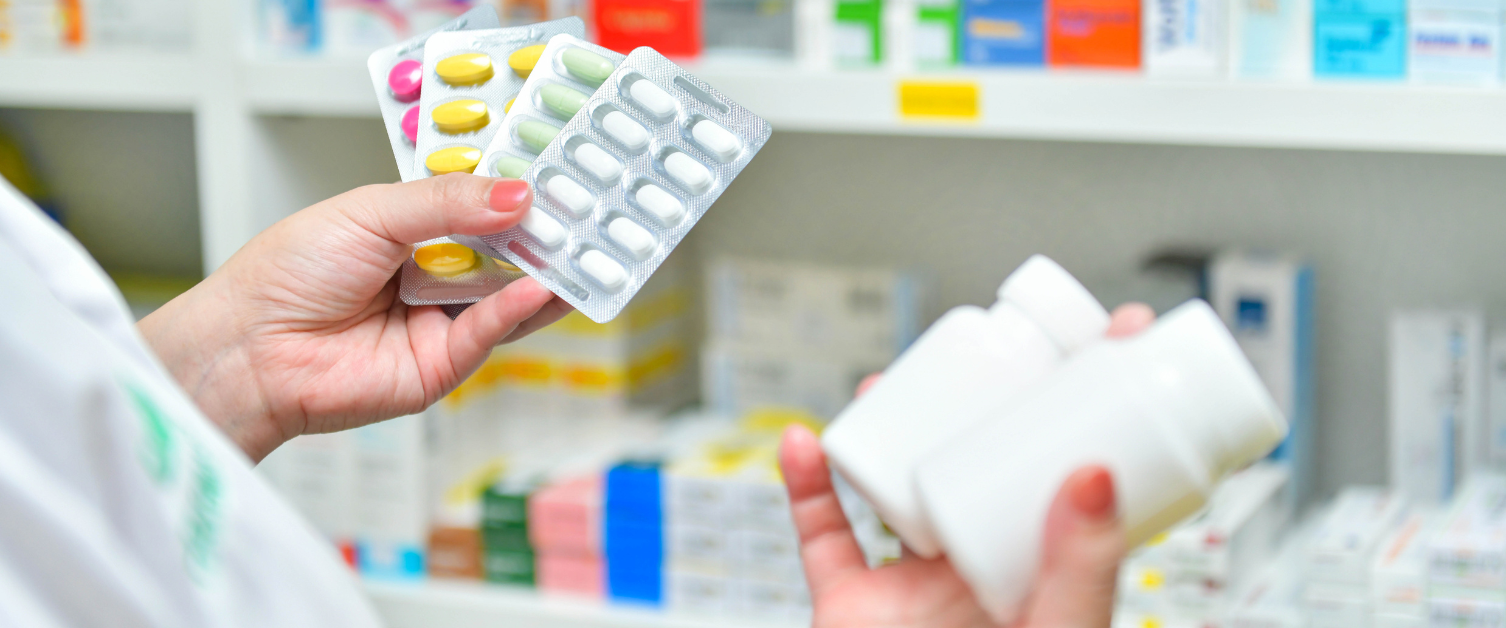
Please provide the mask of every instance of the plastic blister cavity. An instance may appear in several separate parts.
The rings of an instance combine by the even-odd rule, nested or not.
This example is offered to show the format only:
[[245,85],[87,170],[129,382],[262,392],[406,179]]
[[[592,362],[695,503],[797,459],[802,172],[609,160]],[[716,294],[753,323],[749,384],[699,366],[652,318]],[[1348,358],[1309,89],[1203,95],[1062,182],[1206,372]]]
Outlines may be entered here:
[[489,6],[482,6],[470,10],[455,19],[436,28],[393,45],[375,51],[368,58],[368,68],[402,180],[406,182],[415,178],[414,164],[419,102],[421,95],[424,45],[431,36],[443,32],[498,28],[499,22],[495,10]]
[[[556,138],[560,129],[580,111],[625,56],[572,36],[560,35],[551,39],[541,54],[530,77],[507,112],[500,132],[496,134],[482,158],[482,167],[476,173],[491,176],[520,178],[541,152]],[[610,163],[604,160],[598,165],[610,169]],[[648,132],[644,129],[642,140],[646,145]],[[547,191],[545,184],[536,188],[542,193]],[[563,180],[555,186],[567,186]]]
[[[510,262],[491,258],[489,249],[478,241],[460,235],[426,241],[414,245],[414,252],[402,265],[399,295],[402,301],[410,305],[459,305],[473,303],[526,275]],[[456,308],[452,318],[465,308]]]
[[[507,231],[481,239],[597,323],[613,319],[768,140],[771,126],[653,50],[640,47],[618,63],[520,177],[533,184],[537,192],[528,222]],[[565,36],[553,38],[508,119],[549,115],[538,102],[524,103],[549,83],[582,85],[581,76],[601,76],[601,65],[583,63],[582,51],[611,62],[597,47]],[[563,241],[529,225],[562,225],[567,233]],[[620,131],[628,123],[642,129],[643,138]],[[494,144],[482,162],[489,164],[499,151]]]
[[528,26],[439,33],[429,38],[423,49],[422,87],[415,127],[417,135],[412,179],[457,172],[476,172],[484,150],[501,128],[505,108],[522,88],[533,67],[535,47],[542,46],[552,37],[562,33],[580,35],[585,27],[579,18],[571,17]]

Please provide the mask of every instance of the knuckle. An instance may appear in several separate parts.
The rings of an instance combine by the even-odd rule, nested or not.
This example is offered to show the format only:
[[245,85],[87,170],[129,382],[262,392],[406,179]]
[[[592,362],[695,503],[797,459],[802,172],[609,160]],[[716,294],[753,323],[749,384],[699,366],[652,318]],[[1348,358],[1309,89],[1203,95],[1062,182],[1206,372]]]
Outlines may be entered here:
[[436,201],[445,206],[455,208],[471,208],[485,205],[490,181],[482,177],[464,173],[451,173],[435,177]]

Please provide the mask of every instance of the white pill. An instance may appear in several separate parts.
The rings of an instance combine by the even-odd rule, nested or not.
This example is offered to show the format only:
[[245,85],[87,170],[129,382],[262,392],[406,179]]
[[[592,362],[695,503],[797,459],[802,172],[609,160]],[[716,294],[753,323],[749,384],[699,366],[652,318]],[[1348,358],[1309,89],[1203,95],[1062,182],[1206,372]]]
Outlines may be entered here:
[[647,184],[635,191],[635,199],[637,203],[657,218],[667,226],[673,226],[678,224],[686,214],[685,206],[681,201],[658,186],[651,184]]
[[587,142],[580,145],[574,151],[574,160],[594,176],[604,182],[613,182],[623,173],[623,165],[615,158],[595,144]]
[[620,290],[627,282],[627,272],[623,266],[601,251],[591,248],[579,257],[580,267],[594,280],[610,291]]
[[656,118],[665,118],[674,113],[676,102],[668,93],[646,79],[640,79],[633,82],[629,88],[629,95]]
[[555,175],[548,180],[545,187],[549,196],[563,205],[575,216],[580,217],[589,213],[595,201],[594,195],[579,184],[564,175]]
[[604,116],[601,123],[606,133],[630,150],[635,152],[643,149],[648,144],[650,137],[646,129],[620,111],[612,111]]
[[705,191],[711,185],[712,175],[708,169],[697,161],[682,152],[674,151],[664,161],[665,170],[669,175],[677,180],[693,193],[699,194]]
[[737,154],[741,148],[741,142],[739,138],[720,125],[710,120],[701,120],[692,127],[692,137],[719,160],[724,163],[731,161]]
[[619,217],[609,222],[607,231],[610,238],[629,252],[635,259],[640,260],[646,259],[655,249],[656,241],[653,235],[641,226],[626,217]]
[[562,245],[566,240],[567,232],[563,225],[538,207],[532,207],[520,223],[521,228],[546,248],[555,249]]

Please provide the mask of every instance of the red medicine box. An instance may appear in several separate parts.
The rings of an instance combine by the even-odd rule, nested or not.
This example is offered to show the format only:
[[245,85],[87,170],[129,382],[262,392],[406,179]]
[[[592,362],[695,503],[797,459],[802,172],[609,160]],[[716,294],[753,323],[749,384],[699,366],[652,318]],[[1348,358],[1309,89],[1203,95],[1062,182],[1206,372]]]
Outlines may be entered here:
[[594,0],[593,11],[597,29],[597,43],[605,47],[626,54],[639,46],[648,46],[669,57],[693,57],[699,54],[701,47],[701,11],[700,0]]

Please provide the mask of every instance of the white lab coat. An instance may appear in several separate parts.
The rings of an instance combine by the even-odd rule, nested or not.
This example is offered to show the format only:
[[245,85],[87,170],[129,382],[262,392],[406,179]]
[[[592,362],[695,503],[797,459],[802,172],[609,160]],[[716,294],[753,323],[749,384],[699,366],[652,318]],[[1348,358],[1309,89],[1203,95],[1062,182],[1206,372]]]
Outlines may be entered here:
[[84,626],[186,628],[229,626],[320,627],[374,626],[380,624],[353,575],[333,549],[254,472],[248,459],[198,410],[145,345],[119,293],[81,246],[0,178],[0,626]]

